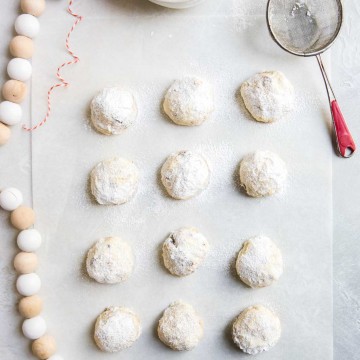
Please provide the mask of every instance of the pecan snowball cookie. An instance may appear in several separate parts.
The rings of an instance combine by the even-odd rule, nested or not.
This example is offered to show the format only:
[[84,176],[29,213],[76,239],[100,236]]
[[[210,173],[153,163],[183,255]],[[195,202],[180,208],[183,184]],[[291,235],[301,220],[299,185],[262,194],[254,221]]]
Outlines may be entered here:
[[246,353],[253,355],[266,351],[276,345],[281,335],[281,326],[279,318],[269,309],[261,305],[256,305],[247,308],[239,314],[239,316],[234,320],[232,331],[233,342],[242,350]]
[[207,162],[200,154],[190,151],[179,151],[179,152],[171,154],[164,163],[161,169],[161,180],[169,195],[175,199],[184,200],[194,197],[206,189],[209,183],[210,175],[210,170]]
[[201,125],[210,115],[214,109],[214,100],[213,89],[209,83],[197,77],[185,77],[185,78],[177,80],[173,83],[166,93],[163,106],[165,112],[173,122],[179,125],[190,126]]
[[209,244],[204,235],[199,232],[196,228],[190,227],[184,227],[170,234],[163,244],[162,253],[164,264],[171,274],[178,276],[185,276],[194,272],[202,263],[206,257],[209,251]]
[[191,350],[198,345],[198,343],[203,336],[203,323],[201,318],[197,314],[192,306],[181,301],[176,301],[169,306],[165,311],[158,324],[158,336],[163,343],[174,350],[180,351]]
[[96,243],[88,252],[86,262],[87,271],[90,277],[100,283],[114,284],[126,281],[132,273],[134,265],[134,259],[131,247],[124,241],[117,237],[108,237],[98,240]]
[[283,160],[276,154],[269,151],[255,151],[257,152],[245,156],[241,162],[239,172],[241,185],[244,187],[248,195],[254,197],[263,197],[272,195],[283,190],[287,177],[287,169]]
[[127,348],[131,347],[141,334],[141,322],[136,313],[129,309],[124,307],[111,307],[108,308],[98,316],[95,326],[94,339],[97,345],[102,351],[109,352],[117,352]]
[[294,89],[290,81],[286,78],[284,74],[278,71],[268,71],[266,72],[258,73],[246,81],[241,85],[240,91],[246,107],[255,120],[262,122],[272,122],[280,120],[287,117],[293,110],[295,101]]
[[97,202],[102,205],[117,205],[124,204],[132,198],[137,191],[139,178],[139,171],[134,163],[126,159],[119,157],[115,157],[115,158],[98,163],[91,172],[90,179],[91,191]]
[[236,262],[236,270],[239,277],[244,283],[253,288],[259,288],[269,286],[280,278],[283,272],[283,261],[281,253],[278,247],[274,244],[270,238],[263,236],[258,236],[245,241],[238,255]]
[[115,135],[120,134],[133,124],[137,116],[137,105],[134,96],[129,91],[116,87],[111,88],[105,88],[94,97],[91,103],[91,120],[94,127],[97,131],[105,135]]

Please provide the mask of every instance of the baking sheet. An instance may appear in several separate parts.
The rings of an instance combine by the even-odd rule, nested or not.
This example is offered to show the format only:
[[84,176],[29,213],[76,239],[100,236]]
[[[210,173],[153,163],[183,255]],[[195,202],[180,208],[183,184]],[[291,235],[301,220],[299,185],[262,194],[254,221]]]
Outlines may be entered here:
[[[255,4],[250,1],[209,0],[197,8],[180,11],[167,10],[144,1],[89,0],[77,2],[77,8],[85,17],[72,39],[82,62],[65,72],[72,85],[66,90],[60,89],[54,97],[53,114],[48,124],[33,134],[33,168],[34,204],[39,220],[37,227],[44,236],[45,243],[39,254],[42,261],[40,272],[43,282],[42,294],[46,302],[45,314],[51,331],[58,339],[60,351],[67,359],[144,359],[200,358],[217,359],[247,358],[247,356],[233,346],[229,335],[231,322],[240,311],[251,304],[262,303],[274,309],[282,319],[283,335],[277,346],[269,352],[258,356],[262,359],[332,359],[331,226],[331,145],[328,132],[327,104],[315,60],[291,57],[276,47],[267,33],[265,22],[265,0]],[[251,120],[236,96],[240,83],[256,72],[271,69],[282,70],[293,83],[297,92],[297,109],[292,119],[276,124],[260,124]],[[173,80],[186,75],[198,75],[215,84],[216,110],[210,121],[197,128],[179,127],[168,121],[160,111],[162,96]],[[53,70],[64,55],[63,38],[72,20],[63,10],[65,2],[50,2],[42,23],[34,65],[32,108],[33,122],[43,116],[46,90],[53,81]],[[212,168],[211,184],[207,191],[193,200],[178,202],[167,197],[158,182],[160,166],[169,154],[180,149],[197,149],[208,158]],[[246,288],[233,274],[234,259],[244,239],[261,233],[270,236],[283,251],[285,271],[277,285],[257,290]],[[96,206],[88,192],[88,174],[97,162],[117,155],[134,160],[141,171],[140,189],[134,200],[120,207]],[[277,152],[286,162],[290,173],[289,185],[284,194],[268,199],[249,199],[237,189],[235,174],[242,156],[259,148]],[[109,138],[96,133],[88,123],[89,103],[96,92],[105,87],[119,84],[134,90],[139,106],[139,116],[136,124],[123,135]],[[131,244],[136,257],[135,272],[127,283],[113,286],[96,284],[86,276],[83,265],[87,250],[100,236],[119,235]],[[182,226],[196,226],[206,235],[211,245],[211,252],[205,264],[193,275],[184,279],[174,278],[165,271],[160,262],[159,248],[169,232]],[[204,319],[205,337],[193,351],[179,354],[168,349],[156,338],[156,323],[167,305],[178,298],[191,303]],[[119,354],[101,354],[92,341],[93,325],[98,314],[111,304],[132,307],[142,317],[143,334],[133,347]]]

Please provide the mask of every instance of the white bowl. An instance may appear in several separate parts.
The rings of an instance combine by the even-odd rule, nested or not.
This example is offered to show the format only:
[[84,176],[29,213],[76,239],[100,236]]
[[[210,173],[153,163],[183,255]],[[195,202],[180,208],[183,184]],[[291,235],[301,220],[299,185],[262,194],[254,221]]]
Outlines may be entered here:
[[205,1],[206,0],[148,0],[154,3],[165,7],[177,9],[182,9],[192,7],[197,5]]

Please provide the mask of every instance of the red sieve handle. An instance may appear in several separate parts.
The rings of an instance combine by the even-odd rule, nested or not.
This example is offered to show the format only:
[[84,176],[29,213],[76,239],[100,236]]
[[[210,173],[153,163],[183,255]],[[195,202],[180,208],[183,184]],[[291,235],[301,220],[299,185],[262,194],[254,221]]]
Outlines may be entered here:
[[331,103],[331,110],[335,129],[336,137],[338,148],[340,155],[346,158],[350,157],[356,150],[356,146],[354,141],[347,126],[339,106],[336,100],[332,100]]

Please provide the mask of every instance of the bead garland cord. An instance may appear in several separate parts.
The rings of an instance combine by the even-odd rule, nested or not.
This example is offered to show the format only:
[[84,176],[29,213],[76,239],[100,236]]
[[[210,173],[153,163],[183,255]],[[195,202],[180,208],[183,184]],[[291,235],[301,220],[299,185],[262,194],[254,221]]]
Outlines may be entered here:
[[52,93],[56,88],[61,87],[68,87],[69,83],[61,75],[61,70],[65,67],[74,64],[78,63],[80,60],[78,56],[74,53],[70,46],[70,41],[71,35],[74,30],[79,23],[83,20],[82,16],[77,14],[72,10],[73,0],[69,0],[68,11],[72,16],[76,18],[74,23],[68,33],[66,39],[65,45],[68,52],[73,58],[73,60],[64,63],[58,67],[57,71],[56,76],[60,81],[59,83],[52,85],[48,91],[47,96],[47,112],[44,119],[33,127],[27,127],[23,124],[23,129],[27,131],[32,131],[37,129],[45,124],[49,118],[51,113],[51,97]]

